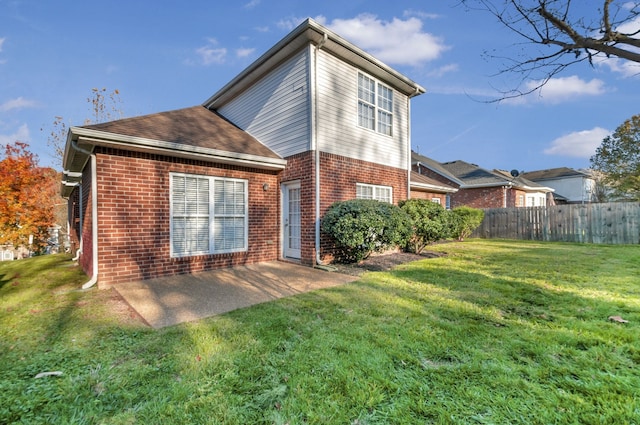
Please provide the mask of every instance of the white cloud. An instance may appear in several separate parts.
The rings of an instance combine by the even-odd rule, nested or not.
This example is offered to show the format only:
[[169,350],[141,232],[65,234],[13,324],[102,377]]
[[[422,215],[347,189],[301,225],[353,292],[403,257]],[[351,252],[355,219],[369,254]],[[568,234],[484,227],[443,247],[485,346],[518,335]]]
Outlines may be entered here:
[[[286,31],[290,31],[297,27],[301,23],[307,18],[289,17],[281,20],[276,23],[277,27],[281,29]],[[321,16],[315,19],[321,24],[323,25],[324,17]]]
[[236,56],[242,58],[247,57],[254,53],[255,49],[256,48],[241,48],[236,50]]
[[598,63],[602,66],[606,66],[613,72],[620,74],[625,78],[636,77],[640,77],[640,63],[633,62],[625,59],[610,57],[612,58],[602,58]]
[[[3,50],[3,45],[6,39],[5,37],[1,38],[0,39],[0,52],[4,51]],[[6,63],[6,60],[0,59],[0,64],[2,64]]]
[[6,135],[4,134],[0,134],[0,146],[4,146],[10,143],[14,143],[15,141],[19,141],[28,142],[30,139],[30,133],[27,124],[22,124],[15,133]]
[[246,9],[252,9],[260,4],[261,0],[251,0],[243,6]]
[[0,104],[0,112],[7,112],[13,110],[17,110],[27,108],[33,108],[38,106],[38,103],[34,101],[25,99],[22,97],[17,97],[19,98],[12,99]]
[[595,152],[600,145],[604,138],[611,134],[610,131],[600,127],[596,127],[592,129],[574,132],[564,135],[552,141],[550,147],[544,150],[544,154],[551,155],[564,156],[582,158],[590,158]]
[[326,25],[338,34],[386,63],[400,65],[418,65],[437,58],[448,48],[440,38],[422,30],[423,21],[415,17],[411,17],[405,20],[394,18],[390,21],[384,21],[371,14],[361,14],[351,19],[336,19]]
[[403,12],[403,17],[408,17],[415,16],[422,19],[436,19],[440,18],[440,15],[436,14],[413,10],[414,9],[408,9]]
[[427,76],[437,78],[450,74],[450,73],[458,71],[460,65],[456,64],[448,64],[432,70],[427,73]]
[[[586,81],[574,75],[569,77],[551,78],[540,88],[527,95],[506,99],[502,102],[509,104],[542,103],[549,104],[556,104],[564,102],[571,101],[584,96],[597,96],[605,93],[604,81],[597,79]],[[527,92],[542,84],[543,80],[534,80],[526,83],[523,92]]]
[[217,64],[225,63],[224,62],[226,58],[227,50],[228,49],[224,48],[216,47],[218,43],[216,39],[210,38],[208,41],[208,45],[196,49],[196,52],[204,65]]

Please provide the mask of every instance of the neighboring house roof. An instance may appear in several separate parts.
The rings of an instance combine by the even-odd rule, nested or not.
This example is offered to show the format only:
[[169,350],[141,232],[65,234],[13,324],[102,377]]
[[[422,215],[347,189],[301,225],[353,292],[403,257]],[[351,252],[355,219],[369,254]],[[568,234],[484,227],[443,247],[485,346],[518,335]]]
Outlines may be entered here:
[[397,90],[410,97],[425,93],[425,89],[416,83],[325,27],[310,18],[309,17],[284,38],[256,60],[206,101],[202,104],[209,109],[218,108],[250,87],[272,69],[305,46],[312,43],[380,79],[391,85]]
[[559,168],[547,169],[521,173],[521,176],[533,181],[558,179],[570,177],[585,177],[592,178],[592,175],[588,172],[574,169],[566,167],[561,167]]
[[[284,169],[286,161],[266,146],[216,113],[201,106],[187,108],[124,119],[98,124],[71,128],[65,149],[63,163],[67,183],[78,181],[91,152],[95,146],[101,146],[212,162],[241,165],[255,168],[277,170]],[[63,182],[63,196],[70,194],[72,187]]]
[[510,172],[503,170],[493,170],[494,173],[501,175],[505,178],[510,180],[514,182],[515,186],[527,189],[538,190],[549,192],[553,192],[554,189],[547,187],[543,186],[524,177],[521,174],[515,177],[510,174]]
[[524,178],[511,176],[508,172],[500,170],[489,171],[476,165],[459,160],[441,163],[412,151],[412,164],[416,165],[423,166],[457,184],[458,184],[460,189],[467,189],[487,187],[508,186],[527,191],[554,192],[554,189],[544,186]]
[[446,185],[436,180],[426,176],[420,174],[414,171],[411,171],[410,178],[410,188],[413,190],[419,190],[436,192],[453,193],[458,191],[458,189]]
[[454,175],[447,170],[438,162],[432,159],[412,151],[412,165],[423,166],[459,185],[463,185],[465,183],[460,180]]

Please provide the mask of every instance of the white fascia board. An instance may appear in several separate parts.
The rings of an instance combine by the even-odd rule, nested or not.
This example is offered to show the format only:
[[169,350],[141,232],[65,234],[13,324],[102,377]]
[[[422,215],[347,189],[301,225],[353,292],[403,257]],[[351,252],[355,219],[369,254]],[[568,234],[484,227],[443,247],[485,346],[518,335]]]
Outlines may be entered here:
[[327,28],[309,18],[302,23],[203,103],[203,106],[209,109],[216,109],[249,87],[257,80],[309,42],[323,45],[323,50],[331,51],[340,58],[378,76],[384,74],[388,77],[380,79],[396,82],[396,89],[402,88],[410,98],[427,92],[423,87],[413,81],[346,40]]
[[553,192],[556,190],[555,189],[548,187],[541,186],[539,187],[534,187],[526,186],[522,185],[524,186],[514,186],[518,189],[522,189],[526,191],[535,192]]
[[487,187],[513,187],[513,184],[510,182],[496,182],[498,183],[478,184],[462,184],[459,189],[471,189]]
[[96,146],[110,147],[125,150],[130,150],[191,159],[203,160],[209,162],[232,164],[262,169],[277,170],[285,169],[286,160],[279,158],[269,158],[255,155],[232,152],[186,145],[178,143],[162,141],[118,134],[77,127],[72,127],[71,131],[77,136],[79,141]]
[[410,185],[411,188],[430,190],[445,192],[450,193],[454,193],[458,191],[458,189],[449,187],[434,185],[427,184],[423,183],[411,182]]

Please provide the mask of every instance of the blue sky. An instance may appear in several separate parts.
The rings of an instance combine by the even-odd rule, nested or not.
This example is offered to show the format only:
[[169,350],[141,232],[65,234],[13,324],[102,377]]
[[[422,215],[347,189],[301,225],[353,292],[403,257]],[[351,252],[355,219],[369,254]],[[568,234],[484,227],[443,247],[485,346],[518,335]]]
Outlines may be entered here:
[[[87,100],[93,88],[119,89],[124,116],[133,116],[199,105],[308,16],[313,18],[426,88],[428,92],[412,100],[412,143],[414,150],[440,161],[463,160],[488,168],[513,169],[528,171],[565,166],[584,169],[603,138],[630,117],[639,113],[640,68],[611,59],[590,67],[584,63],[567,69],[540,92],[508,102],[484,103],[499,96],[497,89],[514,87],[520,80],[519,75],[496,75],[503,65],[482,55],[487,50],[498,49],[499,53],[521,41],[502,27],[488,14],[459,7],[457,0],[357,1],[308,1],[258,0],[223,1],[203,0],[181,1],[60,1],[0,0],[0,145],[19,140],[28,142],[42,164],[56,166],[46,142],[54,118],[61,115],[70,125],[80,125],[92,115]],[[594,7],[602,2],[584,1],[577,7]]]

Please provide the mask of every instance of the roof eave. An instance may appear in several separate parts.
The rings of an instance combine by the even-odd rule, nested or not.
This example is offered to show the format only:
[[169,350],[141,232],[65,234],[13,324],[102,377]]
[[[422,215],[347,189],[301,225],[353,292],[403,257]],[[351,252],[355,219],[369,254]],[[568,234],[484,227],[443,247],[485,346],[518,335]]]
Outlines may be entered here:
[[202,104],[209,109],[217,108],[226,103],[250,86],[262,76],[310,42],[316,45],[323,44],[323,49],[330,51],[347,61],[391,83],[399,90],[411,97],[426,93],[425,89],[405,76],[396,71],[374,57],[313,20],[308,18],[291,32],[251,64]]
[[88,158],[80,162],[83,168],[77,169],[71,169],[70,164],[73,155],[87,155],[73,147],[71,140],[75,141],[80,147],[91,150],[96,146],[108,147],[132,151],[148,153],[198,160],[215,163],[229,164],[268,170],[283,170],[286,165],[286,160],[281,158],[272,158],[255,155],[232,152],[186,145],[178,143],[149,139],[112,133],[78,127],[71,127],[69,134],[69,140],[65,148],[64,165],[66,171],[76,172],[82,171]]
[[427,190],[442,192],[450,193],[454,193],[458,191],[459,190],[455,188],[442,186],[426,184],[424,183],[410,182],[410,186],[411,188]]

